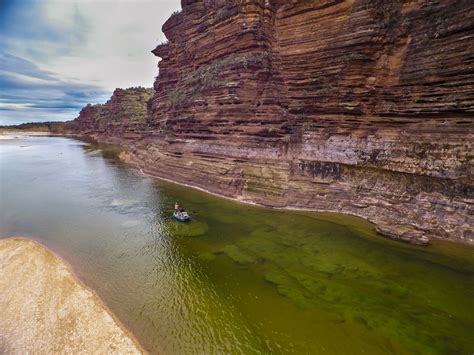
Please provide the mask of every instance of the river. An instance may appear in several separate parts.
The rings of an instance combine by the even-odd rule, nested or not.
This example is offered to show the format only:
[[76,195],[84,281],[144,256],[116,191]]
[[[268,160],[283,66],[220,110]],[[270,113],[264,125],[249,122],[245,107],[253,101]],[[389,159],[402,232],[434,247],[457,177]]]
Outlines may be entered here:
[[[117,159],[118,148],[59,137],[27,136],[27,140],[0,140],[0,235],[4,237],[16,235],[29,236],[41,242],[69,262],[80,279],[95,291],[147,350],[164,354],[209,354],[218,353],[253,354],[273,353],[278,354],[394,354],[431,353],[436,354],[473,353],[474,342],[474,247],[436,240],[427,248],[392,241],[377,235],[373,225],[358,218],[337,214],[271,210],[242,204],[146,176]],[[194,217],[192,222],[184,225],[169,218],[176,200]]]

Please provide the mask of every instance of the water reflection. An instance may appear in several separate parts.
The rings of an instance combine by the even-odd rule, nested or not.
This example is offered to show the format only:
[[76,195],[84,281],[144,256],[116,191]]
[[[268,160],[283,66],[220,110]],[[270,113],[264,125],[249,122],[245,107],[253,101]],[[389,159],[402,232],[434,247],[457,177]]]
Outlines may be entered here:
[[[440,243],[428,248],[420,248],[393,242],[376,236],[371,225],[358,219],[339,215],[273,211],[237,204],[193,190],[151,179],[115,159],[121,149],[60,138],[34,137],[18,142],[0,142],[1,174],[0,194],[1,200],[0,235],[34,235],[68,260],[82,279],[97,292],[147,349],[165,354],[188,353],[415,353],[454,353],[473,349],[474,313],[474,265],[472,249]],[[185,206],[195,218],[191,223],[181,224],[169,218],[175,201]]]

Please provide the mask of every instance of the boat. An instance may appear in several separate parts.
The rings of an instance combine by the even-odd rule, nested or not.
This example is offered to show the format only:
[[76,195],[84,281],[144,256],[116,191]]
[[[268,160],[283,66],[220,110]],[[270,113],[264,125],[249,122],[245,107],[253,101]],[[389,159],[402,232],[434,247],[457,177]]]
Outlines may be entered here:
[[177,220],[183,222],[185,222],[191,219],[191,218],[186,211],[174,211],[173,213],[173,217]]

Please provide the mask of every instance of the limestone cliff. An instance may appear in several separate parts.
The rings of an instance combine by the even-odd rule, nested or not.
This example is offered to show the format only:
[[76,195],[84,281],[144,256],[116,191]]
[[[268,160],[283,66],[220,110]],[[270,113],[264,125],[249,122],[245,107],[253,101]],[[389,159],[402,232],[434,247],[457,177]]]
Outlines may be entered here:
[[432,236],[473,242],[473,191],[472,172],[474,115],[474,2],[447,0],[347,0],[182,0],[182,11],[173,15],[162,27],[169,41],[158,46],[152,52],[161,58],[154,94],[148,104],[148,116],[139,138],[130,147],[127,159],[152,174],[203,188],[227,196],[271,206],[304,208],[345,212],[365,217],[377,224],[380,232],[394,238],[423,244]]

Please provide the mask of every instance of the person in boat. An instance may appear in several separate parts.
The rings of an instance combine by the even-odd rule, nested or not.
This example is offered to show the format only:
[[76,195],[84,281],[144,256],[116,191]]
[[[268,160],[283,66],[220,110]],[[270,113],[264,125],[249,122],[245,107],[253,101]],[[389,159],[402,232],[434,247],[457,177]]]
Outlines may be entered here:
[[182,221],[184,221],[190,218],[188,214],[184,208],[180,208],[177,202],[176,201],[175,208],[173,215],[174,217]]

